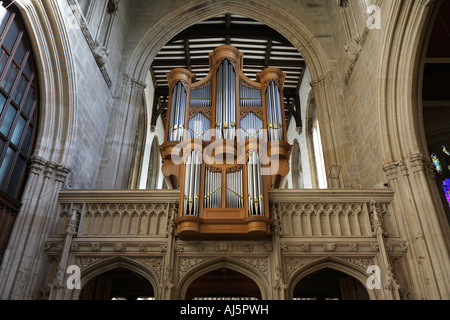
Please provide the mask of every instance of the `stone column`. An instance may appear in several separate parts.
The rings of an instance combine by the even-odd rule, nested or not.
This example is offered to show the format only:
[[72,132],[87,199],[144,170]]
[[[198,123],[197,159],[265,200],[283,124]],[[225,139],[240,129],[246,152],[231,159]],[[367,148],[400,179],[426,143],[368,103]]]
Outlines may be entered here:
[[379,258],[380,256],[379,266],[381,270],[382,289],[385,297],[384,298],[388,300],[400,300],[399,286],[395,278],[391,264],[389,256],[386,249],[385,234],[384,226],[382,218],[382,214],[378,204],[374,201],[372,201],[369,206],[370,217],[372,225],[373,235],[377,240],[379,251]]
[[131,79],[129,75],[124,74],[122,84],[119,89],[120,93],[120,97],[115,99],[106,141],[102,164],[99,175],[99,179],[96,186],[101,189],[128,189],[128,185],[132,166],[136,135],[139,112],[143,102],[143,94],[146,84],[136,79]]
[[415,289],[413,299],[449,299],[450,285],[449,277],[450,263],[448,247],[449,224],[445,220],[445,214],[436,188],[432,177],[431,164],[423,155],[413,154],[408,161],[401,161],[386,165],[384,169],[389,185],[394,189],[395,193],[393,204],[402,234],[408,239],[409,247],[406,257],[411,273],[412,289]]
[[[274,201],[271,206],[272,217],[274,221],[273,223],[272,240],[272,274],[273,279],[272,288],[273,291],[272,296],[273,300],[286,300],[286,292],[287,286],[285,280],[284,267],[283,260],[280,248],[281,247],[281,243],[280,239],[281,235],[281,220],[279,209],[279,203]],[[273,250],[274,247],[277,250]]]
[[349,168],[353,162],[351,158],[352,153],[351,148],[352,148],[348,133],[348,127],[345,125],[348,121],[344,112],[343,108],[339,108],[339,104],[336,96],[333,81],[331,73],[312,80],[310,84],[314,92],[316,103],[316,109],[320,127],[326,172],[328,176],[332,165],[341,165],[343,169],[339,179],[330,179],[327,176],[328,184],[328,188],[333,189],[338,189],[354,184],[350,179],[349,174]]
[[22,199],[23,204],[18,214],[11,236],[8,248],[5,254],[1,272],[0,287],[0,299],[14,299],[18,300],[25,299],[36,299],[41,285],[40,281],[47,261],[44,251],[45,242],[50,235],[54,226],[57,222],[57,199],[59,192],[63,186],[70,171],[68,168],[35,156],[30,159],[30,172]]
[[64,300],[67,288],[66,289],[65,282],[66,270],[68,266],[69,256],[73,237],[76,236],[79,222],[80,214],[77,209],[71,206],[70,211],[70,217],[69,221],[67,225],[66,234],[62,251],[57,272],[54,280],[52,284],[51,284],[49,300]]
[[161,300],[174,300],[174,271],[176,270],[175,265],[175,242],[176,226],[174,222],[174,218],[178,216],[178,203],[174,203],[169,205],[169,209],[167,225],[167,244],[166,255],[164,260],[163,271],[163,276],[160,297]]

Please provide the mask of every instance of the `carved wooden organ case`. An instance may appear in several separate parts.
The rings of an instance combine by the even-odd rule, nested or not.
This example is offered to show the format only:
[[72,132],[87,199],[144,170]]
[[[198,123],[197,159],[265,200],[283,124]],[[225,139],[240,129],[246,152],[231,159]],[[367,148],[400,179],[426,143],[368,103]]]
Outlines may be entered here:
[[285,75],[280,69],[268,68],[258,74],[256,81],[251,80],[243,74],[243,55],[234,47],[225,45],[217,48],[209,55],[210,65],[210,73],[203,80],[193,83],[194,74],[185,69],[178,68],[173,70],[167,75],[169,83],[169,97],[166,124],[165,142],[160,148],[163,160],[162,172],[180,192],[180,199],[178,216],[175,220],[178,236],[182,239],[216,239],[220,238],[233,239],[258,239],[270,236],[272,220],[269,215],[268,188],[278,188],[282,180],[289,173],[289,158],[291,147],[287,142],[286,120],[284,115],[283,88]]

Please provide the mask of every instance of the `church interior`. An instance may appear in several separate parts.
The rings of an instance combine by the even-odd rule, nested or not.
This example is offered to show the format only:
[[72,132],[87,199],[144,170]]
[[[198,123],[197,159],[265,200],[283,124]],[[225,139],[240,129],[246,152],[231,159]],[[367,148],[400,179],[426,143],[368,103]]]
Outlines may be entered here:
[[0,300],[290,300],[450,300],[450,1],[440,0],[259,0],[34,0],[1,1],[0,13]]

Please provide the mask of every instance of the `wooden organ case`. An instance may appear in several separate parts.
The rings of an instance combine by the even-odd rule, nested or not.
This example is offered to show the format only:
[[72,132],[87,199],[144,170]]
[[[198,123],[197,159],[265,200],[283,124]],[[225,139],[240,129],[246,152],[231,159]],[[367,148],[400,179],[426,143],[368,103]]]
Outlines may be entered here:
[[162,172],[180,192],[180,199],[178,216],[175,220],[178,236],[182,239],[259,239],[270,237],[272,220],[269,214],[268,192],[269,188],[278,188],[282,180],[289,173],[289,159],[291,148],[287,141],[286,120],[284,115],[283,90],[285,75],[281,70],[273,68],[264,69],[254,82],[243,74],[243,55],[234,47],[225,45],[217,48],[209,54],[210,72],[203,80],[193,83],[193,74],[186,69],[176,68],[167,75],[169,83],[169,97],[166,124],[165,142],[160,148],[163,161]]

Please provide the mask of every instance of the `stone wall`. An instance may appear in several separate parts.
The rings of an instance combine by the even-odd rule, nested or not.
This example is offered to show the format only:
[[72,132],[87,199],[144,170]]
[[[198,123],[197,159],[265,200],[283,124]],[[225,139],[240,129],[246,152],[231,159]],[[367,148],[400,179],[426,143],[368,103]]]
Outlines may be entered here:
[[114,98],[112,89],[117,82],[119,72],[118,63],[121,57],[121,53],[128,22],[131,2],[127,1],[121,1],[117,10],[114,21],[111,27],[111,35],[108,45],[109,55],[105,66],[101,69],[95,58],[96,34],[101,25],[101,18],[105,8],[106,0],[92,1],[91,16],[90,20],[79,13],[77,1],[58,1],[65,16],[71,49],[73,53],[77,95],[76,130],[71,167],[72,171],[67,182],[68,186],[75,189],[87,189],[96,187],[96,181],[103,154],[104,147]]

